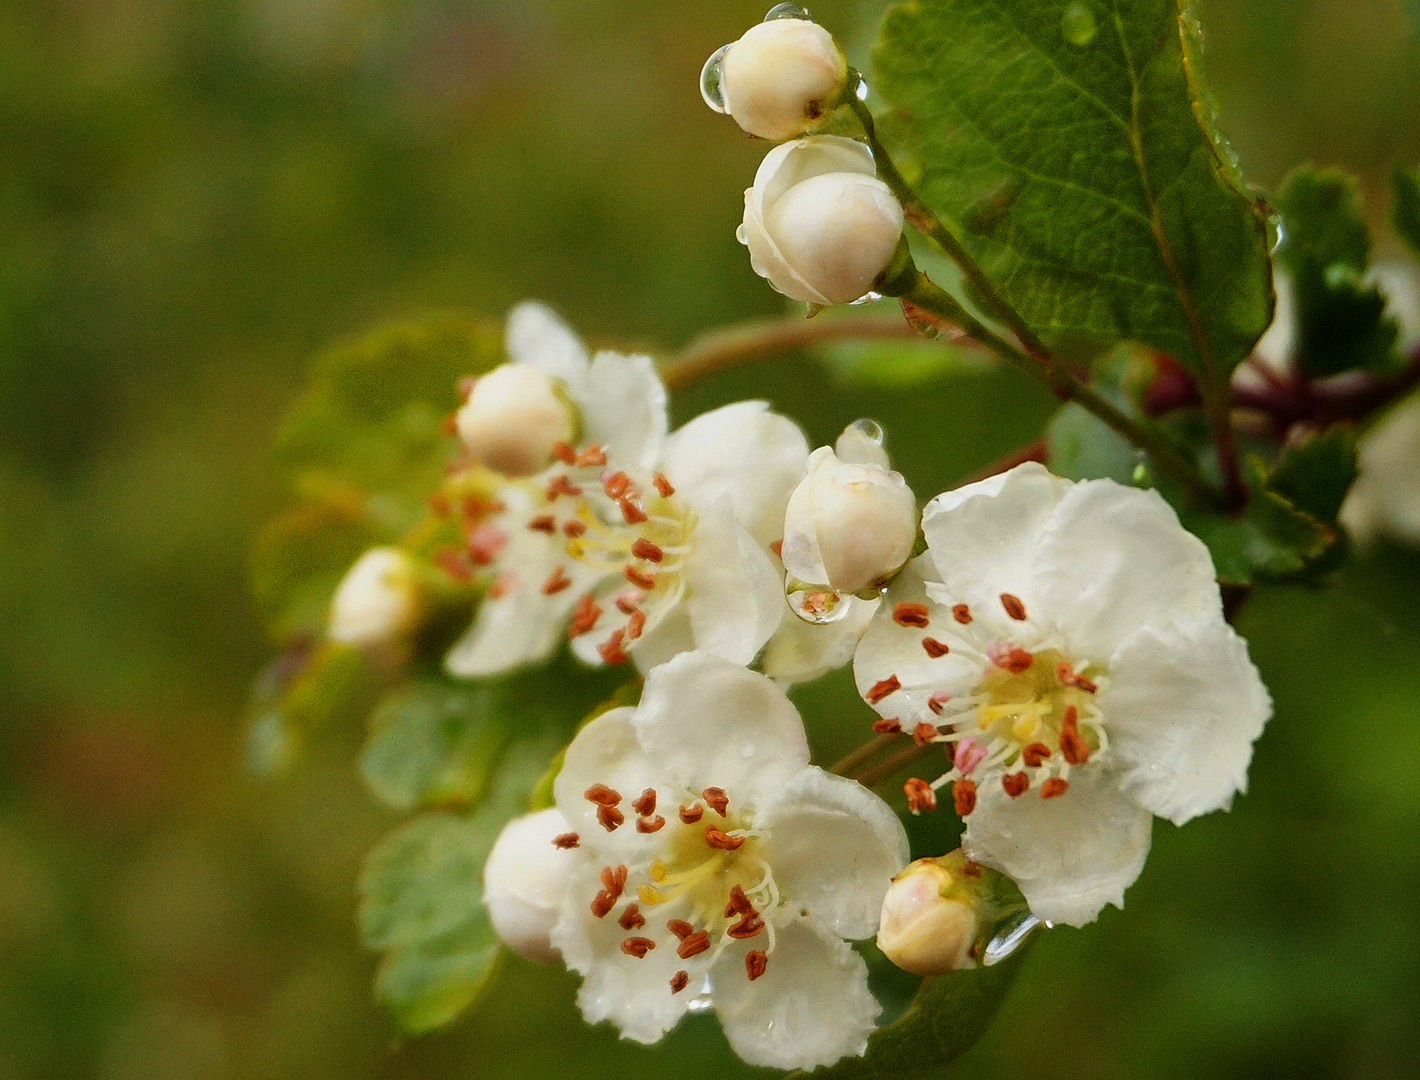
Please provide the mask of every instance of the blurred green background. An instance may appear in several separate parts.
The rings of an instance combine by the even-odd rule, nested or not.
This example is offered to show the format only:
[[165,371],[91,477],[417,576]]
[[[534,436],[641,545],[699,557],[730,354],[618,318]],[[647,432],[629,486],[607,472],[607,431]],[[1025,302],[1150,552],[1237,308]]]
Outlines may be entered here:
[[[704,57],[762,15],[767,1],[658,4],[599,0],[6,0],[0,7],[0,1079],[219,1080],[493,1077],[719,1077],[739,1073],[712,1022],[691,1023],[651,1051],[580,1024],[567,974],[510,962],[485,1007],[444,1033],[402,1043],[369,994],[374,960],[356,944],[353,887],[359,859],[394,819],[360,788],[350,758],[360,733],[344,733],[293,779],[264,784],[242,774],[240,747],[252,679],[271,654],[253,619],[243,571],[252,534],[286,499],[267,448],[314,350],[329,339],[436,309],[496,315],[525,295],[548,299],[595,342],[673,348],[712,326],[782,309],[733,240],[742,192],[763,150],[701,105],[694,83]],[[1155,851],[1125,910],[1043,940],[997,1025],[953,1073],[978,1077],[1420,1077],[1420,557],[1382,547],[1342,574],[1333,590],[1264,590],[1241,621],[1278,704],[1253,766],[1251,791],[1230,814],[1155,830]],[[1265,188],[1305,159],[1357,170],[1379,226],[1391,160],[1420,160],[1420,13],[1414,0],[1204,0],[1210,79],[1249,179]],[[964,375],[927,394],[822,379],[789,360],[699,386],[676,401],[679,418],[748,393],[771,397],[822,442],[859,414],[887,421],[897,462],[920,493],[939,490],[1037,434],[1050,402],[1006,373]],[[820,20],[865,42],[881,3],[817,3]]]

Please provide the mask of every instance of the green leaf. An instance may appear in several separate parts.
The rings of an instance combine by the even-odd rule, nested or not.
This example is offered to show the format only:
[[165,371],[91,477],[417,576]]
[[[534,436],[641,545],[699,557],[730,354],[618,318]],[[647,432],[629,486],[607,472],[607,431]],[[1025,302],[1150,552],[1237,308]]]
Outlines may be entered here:
[[883,139],[928,206],[952,225],[1002,295],[1043,335],[1104,346],[1125,339],[1166,351],[1218,392],[1271,320],[1272,295],[1265,223],[1253,201],[1239,189],[1226,150],[1216,138],[1193,76],[1193,26],[1171,0],[909,0],[888,10],[875,55],[875,86],[892,108],[881,125]]
[[1349,424],[1338,424],[1319,432],[1311,432],[1285,447],[1268,480],[1268,486],[1300,510],[1328,525],[1336,525],[1343,501],[1357,475],[1357,444],[1355,429]]
[[[1410,172],[1397,165],[1393,177],[1393,195],[1392,218],[1396,232],[1408,243],[1415,254],[1420,258],[1420,171]],[[1420,11],[1420,0],[1415,0],[1415,7]]]
[[1058,411],[1047,431],[1048,458],[1051,471],[1060,476],[1076,480],[1109,478],[1126,485],[1134,485],[1141,462],[1141,455],[1130,443],[1088,411],[1075,404],[1067,404]]
[[[811,1073],[815,1080],[926,1080],[970,1048],[990,1024],[1015,979],[1031,947],[1029,943],[994,966],[951,973],[925,979],[910,1008],[900,1020],[881,1028],[870,1038],[866,1054]],[[791,1074],[794,1079],[810,1075],[802,1072]]]
[[445,1026],[473,1004],[493,982],[501,955],[501,945],[489,921],[485,918],[472,921],[444,935],[416,942],[392,953],[381,963],[376,977],[375,990],[377,997],[388,1006],[402,1028],[409,1033],[421,1033]]
[[1386,298],[1378,288],[1363,281],[1369,264],[1370,240],[1361,211],[1359,191],[1353,178],[1338,170],[1316,170],[1303,167],[1292,172],[1280,188],[1275,202],[1282,220],[1283,238],[1276,252],[1278,263],[1286,269],[1292,290],[1295,326],[1293,359],[1300,372],[1317,378],[1355,369],[1387,370],[1395,365],[1396,322],[1385,316]]

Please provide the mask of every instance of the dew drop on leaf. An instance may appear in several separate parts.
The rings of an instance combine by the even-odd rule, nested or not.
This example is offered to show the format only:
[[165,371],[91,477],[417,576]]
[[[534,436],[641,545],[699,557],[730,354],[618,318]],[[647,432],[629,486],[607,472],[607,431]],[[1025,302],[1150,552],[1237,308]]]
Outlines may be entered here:
[[1078,47],[1088,46],[1096,36],[1098,28],[1096,18],[1089,5],[1081,0],[1076,0],[1067,6],[1062,15],[1061,23],[1062,33],[1067,42]]

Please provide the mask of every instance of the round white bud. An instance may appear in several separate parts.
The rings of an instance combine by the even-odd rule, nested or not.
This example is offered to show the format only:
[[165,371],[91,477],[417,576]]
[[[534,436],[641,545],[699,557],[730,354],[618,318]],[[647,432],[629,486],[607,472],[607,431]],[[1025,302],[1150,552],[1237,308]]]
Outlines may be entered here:
[[976,967],[973,951],[979,928],[972,892],[946,867],[935,859],[922,859],[911,864],[893,880],[884,898],[877,941],[878,947],[894,964],[913,974],[928,976]]
[[807,474],[791,494],[786,511],[782,556],[787,573],[805,583],[825,586],[838,593],[855,594],[880,585],[898,571],[911,556],[917,533],[918,514],[915,497],[901,475],[874,463],[843,463],[832,448],[822,447],[810,455]]
[[458,433],[474,457],[489,468],[511,477],[524,477],[542,471],[551,461],[555,443],[572,441],[575,426],[571,408],[559,392],[552,377],[535,366],[514,363],[502,365],[477,380],[456,419]]
[[765,159],[745,195],[745,215],[738,237],[749,249],[752,267],[780,292],[796,300],[824,306],[855,301],[871,291],[892,260],[900,240],[904,219],[902,206],[883,182],[877,179],[871,151],[858,141],[836,136],[813,136],[776,147]]
[[349,570],[339,584],[332,598],[327,633],[330,640],[358,647],[369,647],[392,643],[411,629],[419,615],[421,598],[416,567],[406,552],[391,547],[378,547],[366,551]]
[[722,61],[721,90],[724,107],[745,132],[775,142],[796,137],[834,105],[843,92],[847,78],[847,62],[832,35],[816,23],[800,19],[777,19],[755,25],[728,49]]
[[554,844],[556,838],[570,834],[567,821],[553,808],[515,818],[504,827],[485,862],[483,878],[484,901],[496,934],[513,951],[530,960],[545,962],[557,959],[559,954],[549,941],[573,859],[572,852]]

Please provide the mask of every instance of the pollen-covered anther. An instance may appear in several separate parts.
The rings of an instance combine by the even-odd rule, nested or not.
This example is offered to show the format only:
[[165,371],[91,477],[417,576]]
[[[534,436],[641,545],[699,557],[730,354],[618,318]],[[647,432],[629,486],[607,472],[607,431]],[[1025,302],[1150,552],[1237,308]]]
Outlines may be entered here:
[[618,897],[604,890],[598,893],[591,902],[590,909],[595,918],[604,918],[615,907]]
[[872,729],[875,733],[882,734],[895,734],[903,732],[900,720],[896,718],[885,718],[877,721],[872,724]]
[[611,892],[619,898],[624,889],[629,873],[628,867],[624,865],[619,865],[615,867],[604,867],[601,872],[600,879],[604,888]]
[[560,496],[564,495],[574,497],[582,494],[582,489],[572,483],[565,474],[556,474],[549,482],[545,490],[545,495],[548,501],[554,501]]
[[655,813],[657,805],[657,794],[655,788],[647,788],[632,803],[633,808],[640,816],[649,816]]
[[624,823],[625,817],[621,811],[613,806],[598,806],[597,815],[598,822],[609,832],[614,831]]
[[664,557],[664,551],[660,546],[644,538],[638,538],[631,547],[632,556],[655,563],[660,563]]
[[677,919],[672,919],[667,921],[667,927],[674,936],[680,941],[684,941],[695,933],[695,929],[693,925],[685,920]]
[[1068,781],[1058,777],[1054,777],[1045,781],[1041,788],[1041,799],[1052,799],[1065,794],[1069,786]]
[[694,932],[683,939],[677,949],[677,955],[682,959],[689,959],[706,951],[712,946],[709,935],[705,930]]
[[609,665],[625,664],[629,659],[622,646],[624,635],[624,629],[616,629],[602,645],[598,647],[597,651],[603,662]]
[[617,471],[606,474],[602,477],[602,485],[607,497],[613,500],[620,500],[631,487],[631,480],[625,472]]
[[1070,765],[1080,765],[1088,762],[1090,755],[1090,748],[1078,730],[1078,709],[1074,706],[1069,706],[1066,710],[1062,723],[1059,743],[1062,754]]
[[552,842],[553,846],[561,850],[565,850],[577,848],[580,843],[580,838],[578,834],[574,832],[561,834],[553,838]]
[[729,802],[728,796],[724,789],[716,787],[711,787],[703,790],[702,795],[707,805],[723,818],[727,817]]
[[622,498],[618,504],[625,522],[630,525],[641,524],[648,520],[648,516],[640,506],[628,498]]
[[1036,742],[1028,745],[1021,752],[1021,760],[1028,766],[1033,768],[1039,766],[1052,755],[1049,747],[1042,743]]
[[630,931],[642,928],[647,922],[641,913],[637,904],[631,903],[624,911],[617,922],[623,930]]
[[903,789],[907,798],[909,811],[915,815],[936,810],[937,806],[937,798],[935,792],[929,783],[919,778],[911,778],[904,783]]
[[660,815],[646,816],[637,818],[636,827],[638,833],[647,834],[651,834],[659,831],[666,825],[666,819]]
[[1021,674],[1029,670],[1034,662],[1033,654],[1017,645],[1012,645],[991,656],[996,665],[1013,674]]
[[567,576],[564,567],[558,566],[542,585],[541,590],[545,595],[554,595],[570,587],[573,583],[571,578]]
[[999,596],[1003,607],[1010,619],[1018,621],[1025,621],[1028,616],[1023,602],[1017,597],[1008,593],[1004,593]]
[[654,485],[662,498],[669,498],[675,494],[675,489],[668,480],[662,473],[655,473],[653,480]]
[[681,822],[688,825],[698,823],[704,815],[704,807],[697,803],[689,806],[683,806],[679,808],[679,815]]
[[574,611],[568,626],[568,639],[576,638],[592,631],[602,615],[602,610],[590,593],[583,596]]
[[977,799],[977,788],[975,782],[968,779],[957,780],[953,785],[953,798],[955,810],[959,816],[964,817],[970,815],[975,808]]
[[643,611],[637,610],[630,613],[626,628],[626,640],[631,641],[639,639],[643,634],[647,617]]
[[543,515],[539,515],[530,519],[527,526],[530,531],[536,531],[551,534],[557,532],[557,526],[555,516],[547,513]]
[[618,593],[614,599],[615,607],[624,614],[630,615],[637,610],[644,596],[639,590],[631,589]]
[[939,691],[931,696],[928,700],[927,704],[930,710],[935,714],[941,715],[946,704],[950,702],[952,695],[946,691]]
[[621,945],[622,952],[637,959],[643,959],[655,946],[655,942],[649,938],[639,937],[631,937],[623,941]]
[[584,797],[589,801],[602,806],[616,806],[622,801],[622,797],[618,792],[603,784],[596,784],[584,791]]
[[939,736],[940,732],[937,726],[923,722],[916,725],[913,732],[913,737],[918,746],[924,746],[931,742]]
[[577,539],[585,535],[588,531],[588,527],[585,522],[575,518],[570,518],[563,523],[562,528],[563,534],[572,539]]
[[575,450],[565,442],[559,441],[553,444],[552,451],[553,456],[563,464],[571,466],[577,464],[578,456]]
[[1057,678],[1063,685],[1073,687],[1089,694],[1095,694],[1098,688],[1096,683],[1089,679],[1076,673],[1067,662],[1062,662],[1057,665]]
[[575,458],[575,465],[582,468],[603,466],[608,462],[604,447],[594,446],[581,451]]
[[922,640],[922,647],[929,657],[935,659],[949,654],[950,650],[949,646],[942,642],[932,637],[924,637]]
[[929,610],[925,604],[919,603],[897,603],[894,608],[893,619],[901,627],[926,628],[930,625]]
[[753,938],[765,930],[765,924],[758,914],[752,911],[743,914],[739,921],[726,929],[726,934],[736,940],[747,940]]
[[1003,790],[1012,798],[1016,798],[1025,793],[1031,784],[1027,772],[1022,771],[1016,773],[1003,775],[1001,779]]
[[742,885],[736,884],[731,890],[728,901],[723,913],[724,918],[728,918],[756,911],[744,891]]
[[870,688],[865,695],[865,699],[869,704],[876,705],[884,699],[901,688],[901,682],[895,673],[880,681]]
[[643,571],[629,565],[624,568],[624,576],[631,584],[644,591],[649,592],[655,588],[655,576],[651,573]]
[[745,836],[732,836],[715,827],[711,827],[706,830],[704,837],[706,842],[709,846],[718,850],[729,851],[735,851],[745,843]]
[[952,611],[953,618],[960,624],[967,625],[971,623],[973,619],[969,606],[963,603],[953,606]]
[[754,981],[764,975],[767,969],[768,954],[761,950],[753,950],[746,954],[745,962],[747,974],[749,981]]
[[685,989],[689,982],[689,973],[681,969],[675,973],[670,980],[670,986],[672,994],[677,994]]

